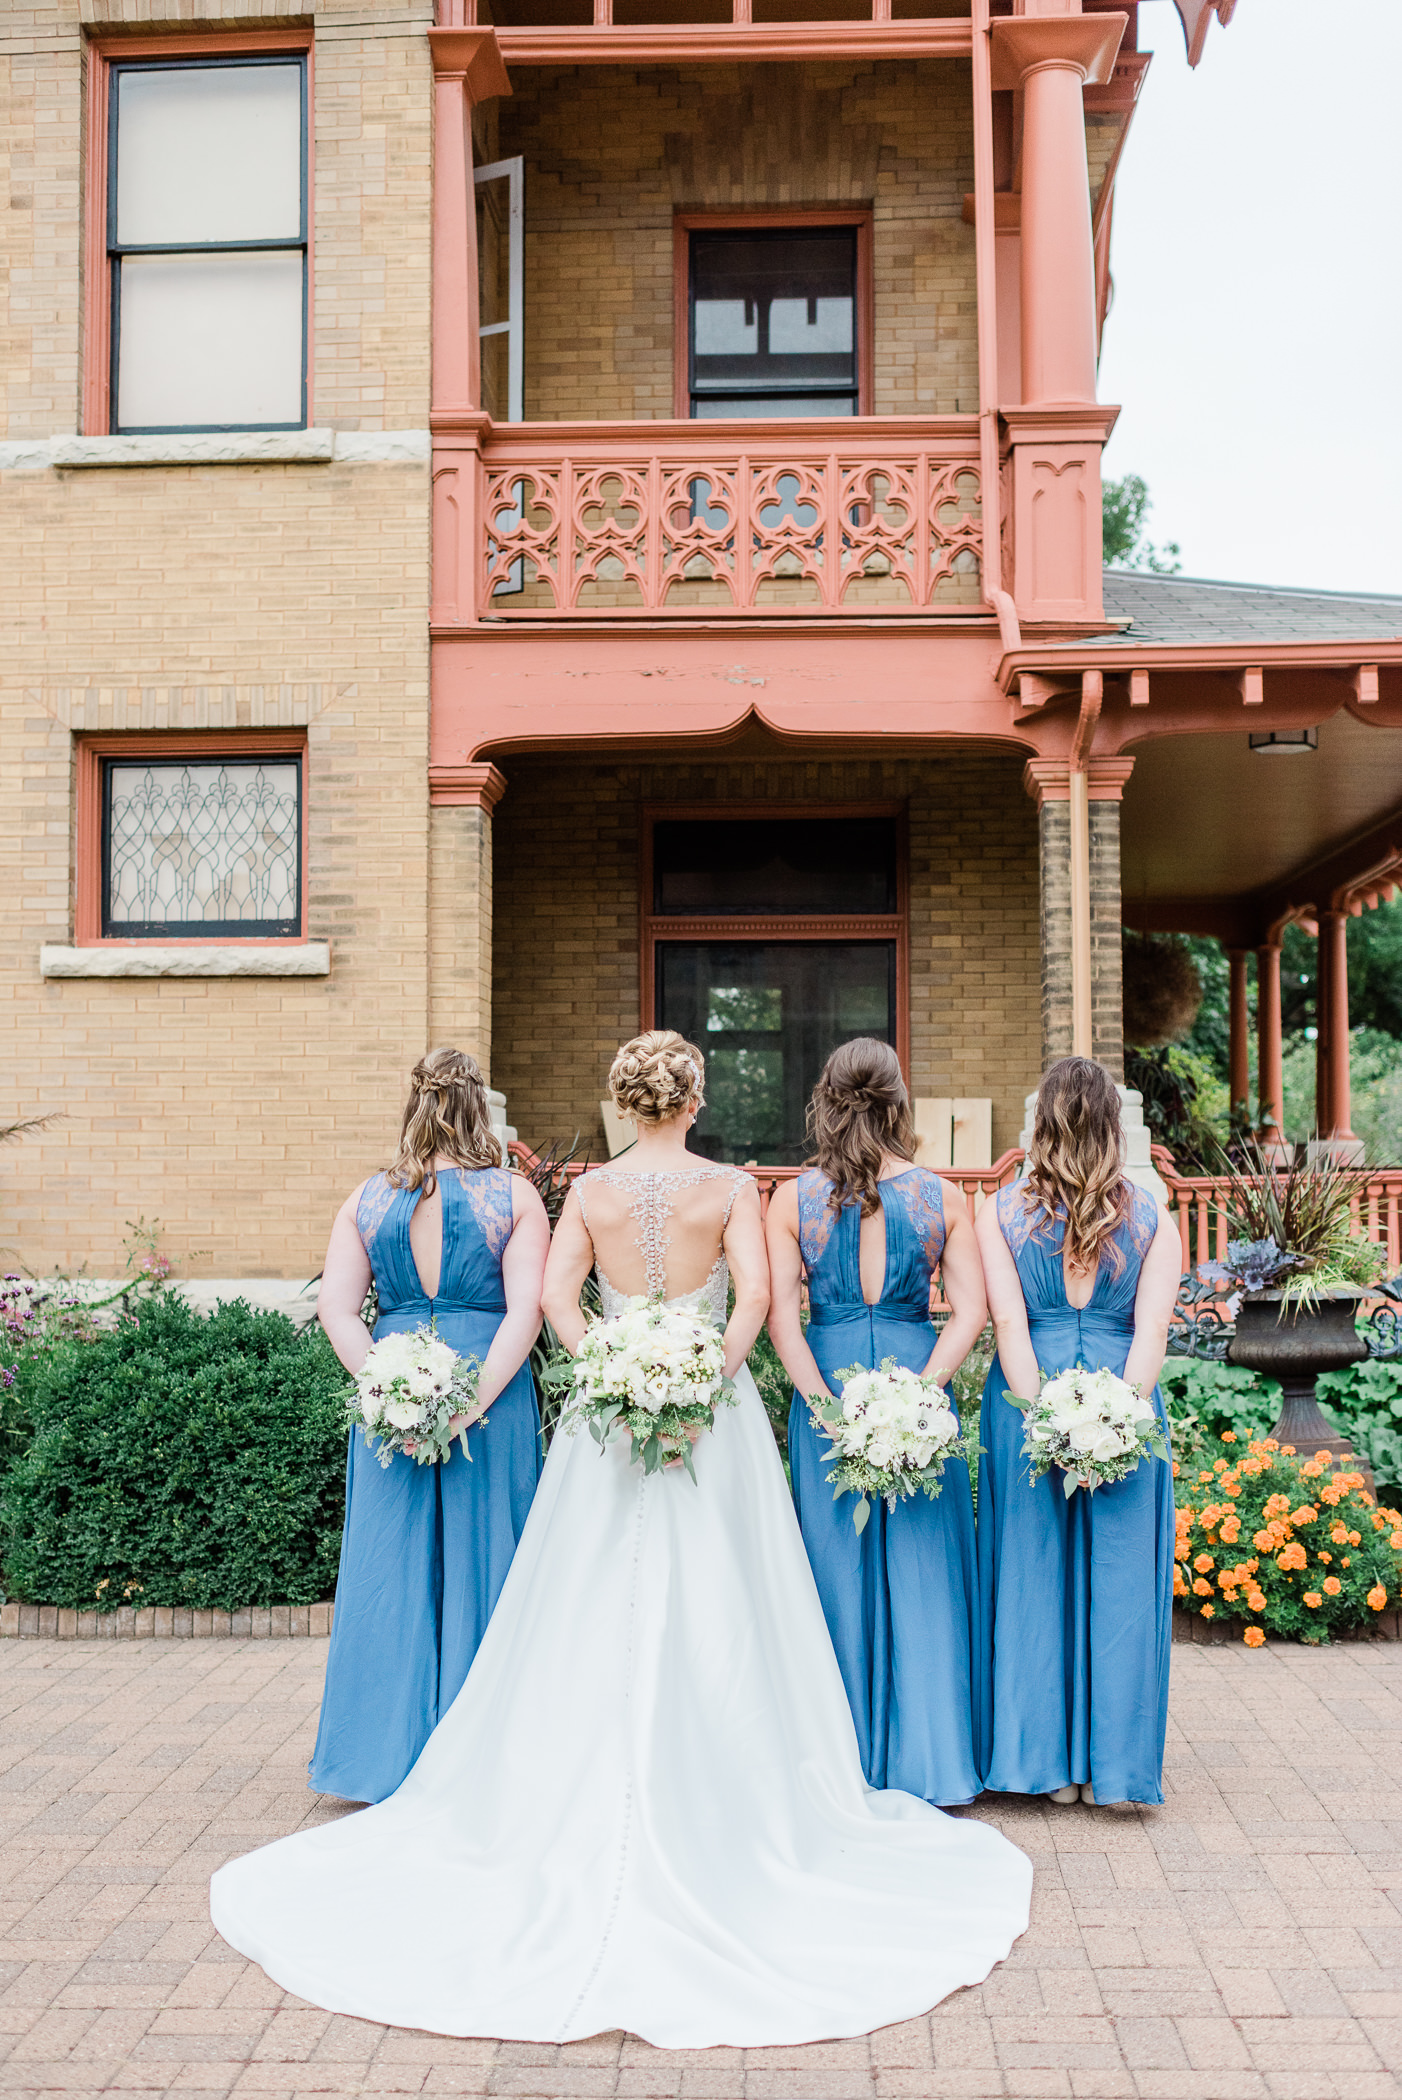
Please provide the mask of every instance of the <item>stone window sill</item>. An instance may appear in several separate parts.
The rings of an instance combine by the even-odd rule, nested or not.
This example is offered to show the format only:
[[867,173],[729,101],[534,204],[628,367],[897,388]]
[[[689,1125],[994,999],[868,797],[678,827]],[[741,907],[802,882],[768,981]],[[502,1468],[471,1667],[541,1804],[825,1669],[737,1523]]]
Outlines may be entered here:
[[237,432],[139,436],[58,436],[0,442],[0,470],[35,472],[53,468],[67,469],[265,463],[403,464],[429,461],[431,439],[427,430],[337,432],[327,427],[289,432]]
[[44,978],[69,979],[184,977],[189,978],[277,978],[330,976],[330,943],[319,941],[282,945],[199,944],[185,941],[173,943],[151,942],[132,947],[105,945],[88,947],[42,946],[40,953],[40,971]]

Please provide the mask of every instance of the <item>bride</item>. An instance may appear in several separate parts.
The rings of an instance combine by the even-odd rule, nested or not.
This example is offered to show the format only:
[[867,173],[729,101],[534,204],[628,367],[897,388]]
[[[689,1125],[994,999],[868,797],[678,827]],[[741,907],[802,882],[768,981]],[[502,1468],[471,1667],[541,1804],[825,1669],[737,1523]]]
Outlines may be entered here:
[[210,1911],[221,1934],[283,1986],[327,2010],[450,2035],[561,2043],[620,2027],[662,2047],[789,2045],[856,2034],[920,2014],[957,1987],[979,1983],[1027,1925],[1031,1863],[989,1825],[948,1816],[910,1795],[865,1787],[849,1708],[772,1435],[744,1359],[767,1310],[768,1283],[757,1193],[749,1175],[701,1161],[684,1143],[704,1096],[702,1055],[673,1032],[651,1032],[620,1050],[608,1082],[621,1112],[636,1119],[638,1142],[616,1163],[574,1184],[546,1271],[545,1310],[571,1348],[585,1331],[577,1297],[592,1263],[608,1314],[634,1295],[657,1294],[724,1324],[731,1277],[736,1299],[723,1341],[740,1396],[695,1446],[695,1482],[678,1466],[647,1477],[620,1441],[558,1431],[503,1591],[464,1686],[401,1787],[387,1801],[236,1860],[214,1875]]

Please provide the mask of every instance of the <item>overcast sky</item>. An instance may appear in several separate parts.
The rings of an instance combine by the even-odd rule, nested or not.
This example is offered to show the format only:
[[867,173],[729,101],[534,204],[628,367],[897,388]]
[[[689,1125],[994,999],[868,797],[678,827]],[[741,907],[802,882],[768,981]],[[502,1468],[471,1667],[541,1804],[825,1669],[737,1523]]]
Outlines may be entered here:
[[1112,256],[1115,294],[1100,365],[1100,398],[1124,405],[1105,457],[1106,475],[1143,474],[1153,498],[1150,537],[1179,541],[1184,573],[1198,577],[1402,593],[1402,129],[1397,100],[1402,71],[1402,0],[1241,0],[1227,30],[1214,22],[1199,69],[1188,71],[1177,14],[1169,0],[1143,0],[1139,43],[1156,51],[1134,119],[1117,183]]

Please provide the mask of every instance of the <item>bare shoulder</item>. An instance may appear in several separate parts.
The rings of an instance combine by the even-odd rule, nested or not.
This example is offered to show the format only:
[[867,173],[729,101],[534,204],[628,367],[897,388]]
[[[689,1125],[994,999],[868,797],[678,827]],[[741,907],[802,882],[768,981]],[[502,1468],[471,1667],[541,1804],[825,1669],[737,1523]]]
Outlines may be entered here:
[[538,1191],[525,1175],[513,1171],[510,1175],[510,1191],[513,1221],[518,1221],[524,1218],[546,1218],[545,1206]]
[[771,1194],[767,1210],[767,1219],[796,1233],[799,1219],[799,1203],[797,1178],[779,1181]]

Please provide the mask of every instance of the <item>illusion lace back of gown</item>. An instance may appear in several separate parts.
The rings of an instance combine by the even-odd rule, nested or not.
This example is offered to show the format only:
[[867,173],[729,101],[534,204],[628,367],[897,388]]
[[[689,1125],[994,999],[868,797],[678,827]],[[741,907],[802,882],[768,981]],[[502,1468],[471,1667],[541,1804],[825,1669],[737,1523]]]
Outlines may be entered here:
[[[719,1179],[730,1184],[718,1233],[723,1237],[736,1196],[749,1178],[741,1171],[703,1163],[695,1169],[633,1174],[600,1170],[591,1180],[610,1188],[625,1188],[632,1197],[627,1215],[633,1227],[631,1250],[642,1257],[644,1293],[630,1293],[615,1286],[605,1271],[596,1240],[595,1271],[605,1317],[616,1317],[637,1295],[663,1299],[668,1309],[697,1313],[718,1326],[725,1325],[730,1278],[729,1264],[720,1248],[703,1282],[688,1291],[669,1295],[667,1257],[673,1243],[669,1225],[675,1214],[679,1193]],[[582,1217],[589,1228],[585,1176],[576,1184]]]

